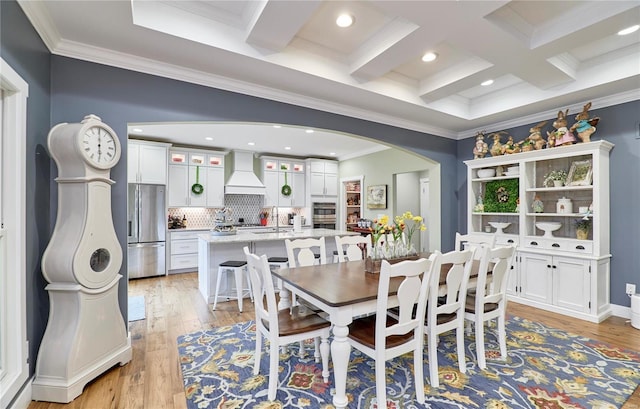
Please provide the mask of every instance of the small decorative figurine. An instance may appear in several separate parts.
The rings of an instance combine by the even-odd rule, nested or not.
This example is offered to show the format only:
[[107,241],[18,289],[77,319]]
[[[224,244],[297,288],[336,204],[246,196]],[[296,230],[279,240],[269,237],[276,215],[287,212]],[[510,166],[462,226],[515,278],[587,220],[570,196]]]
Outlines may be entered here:
[[482,158],[486,157],[485,156],[488,152],[488,146],[486,142],[484,140],[485,136],[483,132],[481,131],[480,130],[476,136],[476,141],[475,145],[473,149],[474,159]]
[[589,115],[588,111],[593,103],[590,102],[583,106],[583,111],[576,115],[576,122],[571,126],[570,131],[575,131],[583,143],[590,142],[590,137],[596,130],[596,126],[599,121],[599,117],[589,119]]
[[534,213],[543,213],[544,211],[544,205],[542,201],[540,200],[539,196],[536,195],[532,204],[532,209]]
[[477,198],[477,202],[473,210],[475,212],[484,212],[484,208],[483,199],[479,191]]
[[[558,112],[557,119],[553,122],[552,126],[555,128],[555,132],[547,132],[548,139],[547,146],[550,147],[566,145],[572,145],[576,140],[572,132],[567,129],[567,120],[568,108],[564,113],[561,111]],[[553,145],[551,142],[548,141],[553,141]]]
[[518,197],[516,201],[516,206],[515,211],[517,214],[520,210],[520,198]]
[[509,135],[508,138],[507,142],[501,147],[502,153],[503,154],[510,154],[517,153],[521,151],[520,146],[514,143],[513,137]]
[[528,139],[532,144],[534,149],[539,150],[545,146],[546,142],[541,134],[541,129],[548,121],[544,121],[529,129],[531,130]]
[[490,152],[492,156],[498,156],[502,155],[502,145],[500,141],[501,135],[502,134],[507,134],[507,132],[503,131],[498,131],[500,132],[493,133],[489,136],[493,139],[493,143]]

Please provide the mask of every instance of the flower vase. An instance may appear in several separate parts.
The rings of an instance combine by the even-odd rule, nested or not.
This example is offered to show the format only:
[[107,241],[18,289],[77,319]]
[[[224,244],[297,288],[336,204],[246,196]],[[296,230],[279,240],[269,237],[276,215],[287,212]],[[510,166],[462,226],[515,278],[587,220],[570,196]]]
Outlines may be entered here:
[[576,231],[576,235],[577,239],[582,240],[587,240],[588,238],[589,230],[587,229],[577,229]]
[[564,184],[565,183],[561,180],[553,180],[553,183],[554,187],[562,187]]

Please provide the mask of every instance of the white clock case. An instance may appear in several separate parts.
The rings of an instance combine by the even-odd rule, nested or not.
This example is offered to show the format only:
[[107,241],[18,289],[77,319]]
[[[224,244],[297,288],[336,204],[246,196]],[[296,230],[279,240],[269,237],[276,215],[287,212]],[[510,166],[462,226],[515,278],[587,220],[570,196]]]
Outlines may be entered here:
[[[126,325],[121,314],[118,299],[118,285],[122,276],[118,273],[122,264],[122,251],[113,226],[111,207],[111,189],[110,168],[120,159],[120,145],[115,133],[91,114],[80,124],[59,124],[51,129],[48,139],[49,149],[58,167],[58,209],[55,230],[42,258],[42,272],[49,284],[46,288],[50,298],[50,310],[49,319],[38,355],[31,398],[38,400],[68,403],[80,394],[87,383],[116,364],[124,365],[131,360],[132,351]],[[79,143],[85,130],[92,126],[102,126],[114,135],[117,149],[115,159],[105,168],[97,167],[85,158]],[[93,271],[89,263],[92,253],[98,249],[106,249],[111,257],[103,271]]]

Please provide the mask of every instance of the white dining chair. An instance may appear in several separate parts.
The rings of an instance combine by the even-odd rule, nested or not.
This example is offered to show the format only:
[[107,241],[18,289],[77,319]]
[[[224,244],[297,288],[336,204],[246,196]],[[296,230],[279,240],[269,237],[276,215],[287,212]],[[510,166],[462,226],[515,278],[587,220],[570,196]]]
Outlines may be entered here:
[[[465,319],[474,324],[477,360],[479,369],[486,369],[484,334],[484,323],[497,318],[498,326],[498,337],[500,348],[501,357],[504,361],[507,357],[506,342],[506,310],[507,302],[506,291],[515,252],[515,246],[511,245],[504,247],[490,248],[484,245],[478,250],[481,255],[475,291],[468,291],[465,308]],[[487,279],[490,262],[492,264],[491,271],[491,283],[489,284]]]
[[470,249],[474,251],[474,259],[478,260],[480,257],[479,252],[475,251],[482,245],[485,245],[491,248],[495,247],[496,239],[497,236],[496,233],[490,234],[479,234],[475,233],[461,234],[458,232],[456,232],[455,243],[455,250],[459,251],[467,249]]
[[[373,359],[375,363],[376,395],[378,408],[386,408],[386,361],[397,357],[409,352],[413,352],[414,362],[415,392],[419,403],[425,403],[423,368],[423,350],[424,342],[423,335],[424,319],[430,278],[433,273],[433,267],[438,261],[438,254],[433,254],[429,259],[409,260],[391,265],[386,260],[382,261],[378,287],[376,314],[354,320],[349,326],[348,343]],[[390,305],[389,289],[390,279],[396,277],[402,278],[396,297],[398,304],[398,319],[388,316],[388,308],[396,305]]]
[[366,254],[366,249],[371,246],[371,235],[361,236],[336,236],[335,239],[337,251],[338,262],[362,260]]
[[[430,385],[435,388],[439,387],[437,348],[439,340],[439,335],[452,330],[456,330],[458,363],[461,374],[466,372],[464,333],[465,315],[465,303],[469,279],[473,262],[473,250],[454,251],[439,255],[430,282],[430,286],[425,323],[425,335],[427,339],[430,376]],[[443,277],[446,294],[439,298],[439,292]]]
[[311,239],[313,238],[291,240],[289,239],[285,239],[285,244],[290,268],[309,266],[316,264],[316,254],[313,249],[319,252],[319,264],[327,264],[325,238],[322,237],[318,239]]
[[255,349],[255,360],[253,374],[258,375],[260,368],[262,345],[262,336],[269,341],[269,370],[268,399],[271,401],[275,400],[278,384],[279,348],[295,342],[300,342],[310,338],[320,338],[320,355],[322,362],[322,375],[325,383],[329,383],[329,345],[328,340],[330,333],[330,322],[310,311],[303,312],[296,308],[291,311],[287,310],[278,310],[272,277],[266,255],[258,256],[249,252],[248,246],[244,248],[255,301],[256,340]]

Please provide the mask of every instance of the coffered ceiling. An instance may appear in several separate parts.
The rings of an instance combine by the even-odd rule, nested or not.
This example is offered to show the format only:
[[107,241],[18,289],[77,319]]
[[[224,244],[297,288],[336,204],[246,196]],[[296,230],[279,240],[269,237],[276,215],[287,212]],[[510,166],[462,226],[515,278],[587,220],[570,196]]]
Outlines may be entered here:
[[[180,1],[166,0],[99,1],[48,1],[18,1],[53,53],[197,83],[454,138],[472,135],[477,130],[531,122],[541,116],[547,118],[568,107],[573,115],[588,101],[603,101],[615,95],[617,103],[640,98],[640,30],[625,36],[616,35],[619,30],[640,23],[639,1],[333,1]],[[351,28],[336,27],[335,20],[340,13],[348,13],[355,19]],[[438,59],[427,64],[420,59],[428,51],[436,52]],[[479,85],[490,78],[495,82],[489,86]]]

